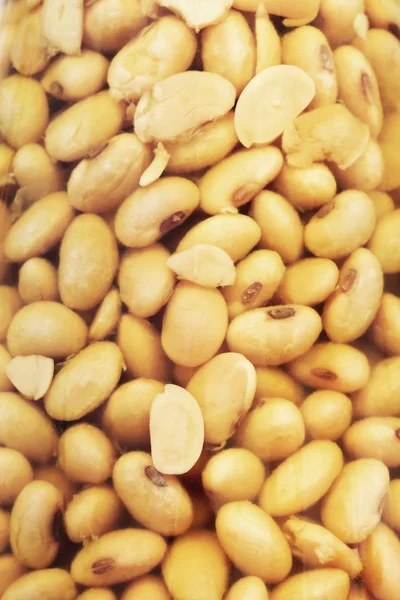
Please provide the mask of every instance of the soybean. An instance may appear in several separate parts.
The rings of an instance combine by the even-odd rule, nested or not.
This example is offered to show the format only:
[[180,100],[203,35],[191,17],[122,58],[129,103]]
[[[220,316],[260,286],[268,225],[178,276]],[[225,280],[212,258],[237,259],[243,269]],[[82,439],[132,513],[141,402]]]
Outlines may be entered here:
[[380,184],[380,189],[387,192],[393,191],[400,186],[400,177],[397,171],[396,152],[396,141],[400,127],[400,119],[397,112],[385,114],[382,130],[378,141],[383,155],[384,169],[383,179]]
[[400,268],[399,232],[400,216],[400,209],[397,209],[381,217],[373,233],[368,245],[371,251],[375,254],[379,261],[385,274],[390,273],[397,273]]
[[[0,593],[2,598],[6,591],[12,584],[23,576],[26,570],[26,569],[18,560],[13,554],[10,553],[0,556]],[[73,600],[76,596],[71,596],[69,600]],[[20,595],[18,598],[22,600],[24,596]]]
[[57,301],[59,297],[57,268],[48,260],[40,257],[35,257],[27,260],[21,267],[19,272],[18,291],[21,298],[25,304],[30,304],[39,301]]
[[389,490],[384,503],[382,515],[382,520],[391,528],[398,532],[400,531],[399,507],[400,497],[400,479],[392,479],[389,485]]
[[0,486],[0,506],[11,506],[20,493],[33,478],[33,470],[28,460],[19,451],[9,448],[0,448],[0,471],[2,475]]
[[361,15],[364,15],[365,9],[365,4],[364,0],[321,0],[318,24],[327,37],[332,46],[336,48],[338,46],[351,43],[356,37],[355,19]]
[[229,590],[225,600],[245,600],[250,597],[254,600],[269,600],[268,591],[264,583],[260,578],[253,576],[248,576],[240,579],[233,584]]
[[317,569],[293,575],[274,589],[271,596],[271,600],[284,600],[289,597],[295,600],[300,600],[305,593],[310,598],[313,596],[322,600],[329,600],[334,597],[337,600],[347,600],[350,586],[349,576],[342,569]]
[[259,4],[256,11],[255,20],[256,56],[256,72],[257,74],[269,67],[281,64],[281,41],[279,35],[272,22],[264,5],[263,4]]
[[170,600],[170,596],[163,580],[160,576],[152,575],[146,575],[132,581],[124,590],[121,597],[121,600]]
[[380,523],[371,533],[367,539],[360,544],[360,554],[363,564],[363,573],[365,582],[368,590],[375,596],[384,600],[398,600],[400,597],[398,585],[399,581],[400,549],[400,543],[397,536],[387,525]]
[[45,594],[48,600],[74,600],[77,596],[77,591],[72,577],[67,571],[57,568],[38,570],[25,574],[21,573],[22,576],[9,586],[2,597],[2,600],[22,600],[32,594],[41,595]]
[[257,384],[255,396],[255,400],[261,400],[265,398],[276,398],[274,397],[284,398],[298,405],[305,399],[306,395],[304,388],[282,368],[274,367],[256,367]]
[[383,153],[378,143],[372,138],[370,138],[363,152],[355,162],[349,167],[345,169],[341,169],[333,163],[329,164],[331,169],[336,178],[337,182],[343,190],[352,189],[368,192],[378,187],[382,182],[384,175],[384,158]]
[[63,471],[56,466],[52,465],[37,467],[34,471],[34,480],[46,481],[54,485],[62,495],[64,504],[64,508],[66,508],[77,491],[77,485],[66,477]]
[[0,288],[0,306],[1,310],[0,315],[0,340],[5,341],[11,323],[14,317],[22,307],[23,303],[16,287],[2,285]]
[[391,358],[386,358],[378,362],[372,367],[370,378],[366,380],[364,385],[353,397],[353,407],[354,415],[358,417],[381,416],[391,416],[400,413],[400,374],[398,370],[400,365],[400,357],[393,357]]
[[[282,302],[287,303],[300,304],[308,306],[315,306],[326,300],[335,291],[339,277],[339,271],[336,265],[332,260],[323,258],[305,258],[287,267],[278,290],[278,295]],[[304,285],[304,281],[307,281],[307,286]]]
[[167,265],[172,271],[176,273],[179,279],[183,279],[202,286],[211,288],[227,286],[233,284],[236,278],[236,271],[234,263],[228,254],[219,247],[208,244],[199,244],[186,250],[176,253],[168,259]]
[[50,57],[45,39],[42,32],[42,11],[40,7],[24,14],[17,25],[11,48],[11,60],[14,67],[20,74],[27,76],[35,75],[44,69],[49,61]]
[[19,191],[23,202],[23,208],[28,207],[35,202],[48,195],[62,190],[64,185],[64,174],[58,163],[52,161],[44,148],[38,144],[31,143],[23,146],[15,153],[12,167],[15,178],[20,187]]
[[121,317],[122,311],[122,305],[118,289],[112,288],[104,298],[98,308],[89,328],[89,341],[102,341],[106,338],[114,333]]
[[336,194],[337,186],[334,176],[329,168],[323,163],[315,163],[306,168],[298,168],[290,165],[285,161],[280,172],[273,182],[274,189],[285,198],[299,211],[306,211],[321,207],[331,201]]
[[350,426],[352,418],[352,403],[348,396],[340,392],[323,389],[314,392],[307,397],[300,408],[307,434],[312,439],[328,439],[335,441],[341,437]]
[[387,467],[396,467],[400,465],[400,419],[395,417],[369,417],[352,424],[343,435],[343,442],[345,450],[348,456],[355,459],[362,458],[375,458],[382,461]]
[[369,333],[372,340],[385,354],[396,355],[400,355],[400,300],[397,296],[388,293],[384,293],[381,300],[380,306],[370,329]]

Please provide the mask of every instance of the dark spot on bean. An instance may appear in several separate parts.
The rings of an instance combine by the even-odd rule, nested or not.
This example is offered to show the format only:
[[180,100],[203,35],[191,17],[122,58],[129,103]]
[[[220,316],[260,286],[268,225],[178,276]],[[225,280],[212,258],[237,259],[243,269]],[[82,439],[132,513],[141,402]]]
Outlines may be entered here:
[[259,185],[252,182],[247,182],[236,190],[233,194],[232,198],[232,202],[234,206],[240,206],[250,201],[255,195],[259,189]]
[[321,219],[328,215],[333,209],[334,207],[334,202],[333,200],[328,202],[324,205],[322,207],[316,214],[317,218]]
[[54,81],[50,84],[49,88],[50,94],[55,95],[53,96],[58,97],[60,96],[64,93],[64,89],[62,85],[58,82],[56,81]]
[[52,529],[52,535],[53,539],[58,543],[61,539],[63,528],[63,515],[61,511],[62,510],[58,510],[55,514],[53,518]]
[[397,24],[393,23],[389,23],[388,26],[388,31],[393,34],[396,38],[400,40],[400,28]]
[[320,58],[322,66],[324,69],[330,72],[334,72],[334,64],[333,60],[332,53],[328,47],[329,46],[323,45],[320,48]]
[[247,304],[253,301],[259,294],[262,288],[262,284],[260,282],[256,282],[251,285],[244,291],[242,295],[241,300],[243,304]]
[[92,564],[91,571],[92,569],[93,574],[98,575],[106,574],[114,569],[115,565],[116,564],[114,559],[112,558],[103,558],[105,559],[100,559],[96,561]]
[[167,483],[165,479],[161,473],[151,465],[145,467],[144,471],[147,478],[158,487],[166,487]]
[[316,377],[329,381],[335,381],[337,378],[337,374],[332,371],[328,369],[324,368],[315,368],[311,370],[311,374]]
[[288,307],[284,307],[284,306],[280,308],[276,308],[269,310],[267,314],[273,319],[277,320],[281,320],[293,317],[295,314],[295,309]]
[[363,95],[365,99],[369,104],[373,104],[372,87],[372,82],[370,77],[367,73],[363,72],[361,76],[361,87]]
[[187,216],[187,212],[183,211],[179,211],[167,217],[161,224],[160,227],[160,235],[164,235],[178,226],[185,220]]
[[351,290],[357,277],[357,273],[356,269],[353,268],[349,268],[345,273],[343,277],[340,282],[340,289],[345,293]]

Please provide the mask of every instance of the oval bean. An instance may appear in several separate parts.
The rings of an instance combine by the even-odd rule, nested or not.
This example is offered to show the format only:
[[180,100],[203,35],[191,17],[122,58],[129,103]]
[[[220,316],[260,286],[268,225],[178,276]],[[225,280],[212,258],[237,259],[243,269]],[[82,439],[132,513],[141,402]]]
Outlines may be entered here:
[[307,168],[298,168],[290,165],[284,161],[281,171],[275,179],[273,185],[277,192],[283,196],[299,211],[306,211],[318,208],[331,201],[336,194],[337,188],[335,178],[329,168],[324,163],[315,163]]
[[2,474],[0,485],[0,506],[9,506],[13,504],[15,500],[28,483],[32,482],[33,476],[32,467],[26,458],[19,451],[9,448],[0,448],[0,471]]
[[336,178],[337,182],[343,190],[352,189],[368,192],[375,189],[381,184],[384,174],[384,157],[381,149],[378,143],[372,138],[370,138],[363,152],[355,162],[349,167],[345,169],[341,169],[331,162],[330,167]]
[[385,192],[382,192],[377,190],[373,190],[368,193],[375,206],[377,221],[383,216],[388,213],[395,209],[395,204],[391,196]]
[[33,594],[41,595],[45,594],[48,600],[74,600],[77,596],[77,591],[73,580],[71,576],[67,571],[57,568],[53,568],[34,571],[26,574],[21,573],[22,576],[9,586],[2,597],[2,600],[23,600]]
[[355,19],[360,15],[364,15],[365,7],[365,0],[321,0],[318,21],[318,25],[325,34],[331,44],[334,48],[343,44],[348,44],[352,42],[356,36]]
[[304,420],[305,428],[308,436],[312,439],[327,439],[335,441],[341,437],[350,426],[352,418],[352,405],[351,401],[346,395],[336,391],[326,390],[320,390],[314,392],[307,397],[300,408],[301,414]]
[[387,192],[392,191],[400,187],[400,178],[397,169],[396,155],[395,146],[398,134],[400,130],[400,119],[397,112],[393,112],[385,115],[382,130],[378,141],[383,155],[384,167],[384,172],[383,179],[380,184],[380,189]]
[[400,435],[400,418],[392,417],[369,417],[352,424],[343,435],[343,443],[347,455],[354,459],[365,458],[374,458],[382,461],[387,467],[395,467],[400,466],[400,440],[398,436]]
[[383,508],[382,519],[388,526],[398,532],[400,531],[399,505],[400,499],[400,479],[392,479],[389,485],[388,493],[385,499]]
[[260,578],[253,576],[246,576],[248,577],[243,577],[235,582],[230,588],[226,597],[226,600],[245,600],[250,597],[253,600],[269,600],[268,591],[264,583]]
[[11,58],[12,64],[17,71],[23,75],[28,76],[35,75],[44,69],[49,61],[51,56],[48,50],[46,42],[42,32],[42,9],[39,7],[27,13],[19,20],[11,48]]
[[380,306],[369,331],[370,337],[380,350],[386,354],[393,355],[400,355],[400,299],[393,294],[384,293],[381,300]]
[[21,147],[15,154],[13,162],[13,172],[17,182],[20,187],[20,191],[23,201],[23,206],[29,206],[43,197],[63,189],[64,181],[64,176],[62,171],[58,164],[52,161],[46,151],[41,145],[29,143]]
[[120,600],[170,600],[170,596],[163,580],[160,576],[152,575],[145,575],[133,581],[125,588]]
[[394,532],[384,524],[380,523],[371,533],[367,539],[360,544],[360,553],[363,564],[363,574],[366,585],[368,589],[374,596],[383,600],[398,600],[400,597],[399,589],[400,543],[398,538]]
[[285,371],[281,368],[273,367],[256,367],[257,384],[255,396],[255,400],[258,400],[277,397],[286,399],[298,406],[305,399],[306,395],[305,391],[301,385]]
[[400,357],[393,357],[382,360],[372,367],[370,378],[366,380],[364,386],[353,397],[353,407],[354,415],[358,417],[379,416],[390,416],[400,414]]
[[310,598],[314,597],[320,600],[328,600],[331,598],[338,600],[347,600],[350,586],[349,575],[343,571],[338,569],[317,569],[293,575],[274,589],[270,600],[284,600],[289,597],[295,600],[301,600],[301,596],[305,594]]
[[[12,553],[0,555],[0,594],[2,599],[6,591],[11,585],[13,583],[23,576],[26,570],[24,566],[20,564],[16,557]],[[19,596],[20,600],[22,600],[24,596]],[[73,598],[68,599],[73,600]]]
[[[339,277],[339,271],[335,263],[329,259],[319,258],[306,258],[295,263],[287,267],[280,285],[278,289],[278,295],[282,302],[314,306],[324,302],[335,290]],[[307,285],[303,284],[307,281]]]
[[260,3],[256,9],[254,31],[255,29],[256,47],[256,75],[267,68],[281,64],[281,41],[278,33],[268,14],[264,4]]
[[89,588],[80,594],[77,598],[77,600],[117,600],[116,595],[110,589],[106,588]]
[[65,508],[66,508],[77,491],[77,485],[68,479],[64,473],[56,466],[49,465],[36,468],[34,471],[34,480],[46,481],[54,485],[60,492],[63,498]]
[[400,246],[399,242],[400,212],[399,208],[385,215],[379,220],[368,245],[370,249],[377,257],[385,274],[390,273],[397,273],[400,269]]
[[16,287],[2,285],[0,288],[0,341],[4,341],[7,337],[7,333],[15,315],[19,312],[23,304],[20,296]]
[[21,267],[19,271],[18,292],[24,304],[30,304],[39,301],[55,301],[59,299],[58,282],[58,276],[56,267],[47,259],[37,257],[28,259]]

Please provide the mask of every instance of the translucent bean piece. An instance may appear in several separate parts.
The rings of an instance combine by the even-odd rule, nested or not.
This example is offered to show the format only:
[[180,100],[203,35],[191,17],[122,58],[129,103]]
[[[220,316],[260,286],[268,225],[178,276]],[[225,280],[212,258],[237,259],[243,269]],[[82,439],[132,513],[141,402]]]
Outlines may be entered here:
[[12,359],[6,368],[6,373],[9,379],[20,393],[27,398],[33,400],[37,400],[42,399],[49,388],[53,378],[54,372],[54,363],[53,359],[38,355],[32,355],[30,356],[18,356]]
[[184,279],[205,287],[215,287],[231,285],[235,282],[236,272],[234,264],[231,258],[224,250],[210,244],[199,244],[180,252],[176,253],[169,258],[167,262],[168,267],[177,274],[179,279]]
[[207,26],[218,22],[222,20],[232,6],[234,0],[201,0],[200,2],[195,0],[158,0],[159,5],[169,9],[181,16],[188,26],[198,31]]

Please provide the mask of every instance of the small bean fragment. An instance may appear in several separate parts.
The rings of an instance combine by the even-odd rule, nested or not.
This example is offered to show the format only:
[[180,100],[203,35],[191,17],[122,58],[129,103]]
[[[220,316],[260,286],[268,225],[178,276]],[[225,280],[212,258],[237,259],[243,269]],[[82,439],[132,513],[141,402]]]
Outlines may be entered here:
[[184,236],[178,245],[177,251],[181,252],[198,244],[209,244],[217,246],[226,252],[230,256],[234,263],[244,258],[259,241],[261,234],[260,228],[254,220],[246,215],[239,214],[235,215],[229,214],[220,214],[208,218],[200,222],[189,230]]
[[226,600],[246,600],[251,598],[253,600],[269,600],[268,591],[262,579],[254,576],[246,576],[248,577],[243,577],[235,582],[228,591],[226,598]]
[[164,381],[168,381],[171,368],[169,360],[163,348],[160,334],[153,324],[146,320],[137,318],[129,314],[124,314],[120,321],[117,333],[117,342],[121,350],[128,374],[134,378],[138,378],[142,377]]
[[237,264],[236,271],[236,278],[234,283],[223,290],[223,294],[227,303],[229,318],[231,319],[246,311],[263,306],[273,295],[277,289],[284,275],[285,269],[283,262],[279,254],[272,250],[257,250],[252,252],[245,258]]
[[85,4],[83,31],[83,42],[85,46],[92,49],[106,54],[118,51],[127,43],[134,38],[137,33],[146,25],[147,20],[142,10],[140,0],[96,0],[88,4],[87,0]]
[[97,485],[84,489],[75,495],[66,509],[64,517],[65,530],[70,540],[76,543],[83,543],[97,539],[101,535],[118,528],[123,516],[123,507],[122,503],[111,486],[103,485]]
[[0,133],[8,144],[17,149],[29,143],[35,143],[40,141],[48,124],[49,116],[49,109],[45,93],[40,83],[33,79],[19,75],[12,75],[0,81]]
[[[28,207],[35,202],[43,197],[63,189],[63,174],[59,166],[51,160],[45,149],[41,145],[29,143],[21,147],[16,153],[13,162],[13,172],[17,182],[20,187],[19,193],[23,203],[23,208]],[[17,203],[15,199],[13,204]]]
[[365,244],[370,238],[374,230],[376,222],[376,212],[372,201],[366,193],[358,190],[348,190],[339,194],[329,203],[321,208],[311,219],[304,230],[306,248],[316,256],[336,260],[347,256]]
[[322,326],[321,320],[317,312],[309,307],[298,305],[281,305],[250,310],[235,317],[228,327],[227,336],[227,341],[230,351],[241,353],[256,366],[277,366],[295,359],[309,351],[321,332]]
[[30,258],[43,255],[53,248],[62,238],[69,225],[73,220],[75,212],[69,203],[67,194],[63,192],[56,192],[45,196],[30,206],[14,224],[9,231],[5,241],[5,252],[8,259],[14,262],[24,262]]
[[154,149],[154,156],[152,161],[146,169],[142,174],[139,182],[141,187],[145,187],[156,181],[161,177],[165,170],[168,164],[170,156],[163,144],[160,141]]
[[10,513],[5,510],[0,508],[0,556],[5,553],[9,545],[10,539]]
[[106,588],[89,588],[80,594],[77,598],[77,600],[117,600],[116,595],[110,589]]
[[323,33],[315,27],[307,25],[295,29],[285,35],[282,39],[282,64],[297,66],[310,76],[314,82],[315,86],[315,96],[309,105],[308,110],[335,103],[338,92],[338,85],[333,55],[327,39]]
[[71,481],[79,483],[86,483],[97,484],[102,483],[110,477],[112,472],[116,456],[116,452],[112,444],[105,434],[98,428],[87,423],[81,423],[71,427],[64,432],[60,438],[58,453],[58,464],[60,468]]
[[22,306],[22,300],[16,287],[2,285],[0,288],[0,341],[5,341],[9,327],[15,315],[18,313]]
[[[287,516],[306,510],[318,501],[323,498],[343,468],[343,455],[338,445],[329,440],[314,440],[305,445],[281,463],[266,480],[260,494],[259,503],[261,508],[273,517]],[[325,522],[325,526],[329,528]]]
[[41,79],[41,83],[46,92],[58,99],[70,102],[76,102],[94,94],[101,90],[106,82],[109,62],[103,55],[90,50],[84,49],[81,53],[76,56],[63,55],[53,61],[45,71]]
[[280,172],[274,181],[273,185],[277,192],[283,196],[299,211],[306,211],[318,208],[331,201],[336,194],[336,183],[335,178],[329,168],[324,163],[315,163],[307,168],[299,168],[291,166],[285,162],[284,163]]
[[84,546],[77,554],[71,564],[71,575],[76,582],[86,586],[106,586],[124,582],[149,572],[161,562],[166,550],[166,544],[162,537],[150,531],[140,529],[128,528],[107,533],[96,540]]
[[164,536],[175,536],[184,533],[191,525],[193,518],[193,508],[190,497],[178,479],[172,475],[163,475],[157,471],[152,462],[151,455],[144,452],[135,451],[125,454],[117,460],[113,473],[113,481],[115,490],[132,517],[147,528]]
[[257,383],[255,397],[256,401],[269,398],[283,398],[291,401],[296,405],[300,405],[306,396],[305,391],[302,386],[283,369],[276,367],[256,367]]
[[[198,369],[191,379],[187,387],[188,392],[197,400],[204,418],[205,442],[213,448],[218,449],[223,448],[228,440],[234,433],[238,424],[244,417],[250,408],[254,398],[256,383],[256,375],[254,367],[244,356],[231,352],[227,352],[215,356]],[[215,398],[219,398],[216,404]]]
[[330,568],[341,569],[346,572],[352,578],[358,577],[362,569],[362,565],[358,555],[338,538],[322,526],[316,523],[310,522],[308,520],[294,516],[289,518],[283,525],[282,530],[286,537],[290,546],[293,555],[302,561],[307,568]]
[[[229,562],[215,533],[207,530],[197,530],[186,533],[174,540],[163,562],[163,576],[168,590],[176,600],[183,600],[189,597],[193,600],[200,600],[205,597],[209,600],[222,600],[228,583],[229,573]],[[203,577],[206,572],[207,576]]]
[[350,586],[349,576],[341,569],[317,569],[293,575],[274,589],[271,596],[271,600],[284,600],[289,597],[292,600],[302,600],[302,597],[312,598],[313,596],[319,600],[329,600],[333,598],[336,600],[347,600]]
[[158,4],[162,7],[168,8],[181,17],[186,22],[188,26],[198,31],[205,27],[226,19],[228,12],[232,5],[233,0],[202,0],[202,4],[194,4],[189,0],[158,0]]
[[392,416],[400,413],[400,357],[387,358],[382,360],[372,367],[370,379],[365,382],[364,387],[357,392],[353,397],[353,407],[354,415],[358,417],[381,416]]
[[274,520],[256,505],[246,501],[237,501],[223,505],[218,512],[216,522],[216,530],[220,544],[235,566],[245,575],[252,575],[258,577],[267,583],[276,583],[282,581],[288,574],[292,565],[292,559],[289,546],[283,534]]
[[263,145],[271,142],[284,132],[287,127],[308,105],[313,100],[315,93],[315,85],[311,77],[298,67],[289,65],[278,65],[267,68],[256,75],[248,84],[240,95],[235,112],[235,127],[240,142],[247,148],[256,145]]
[[360,156],[366,148],[370,135],[368,126],[357,118],[344,106],[340,104],[330,104],[302,114],[293,121],[288,123],[282,138],[282,147],[289,165],[304,168],[310,167],[313,163],[328,160],[335,163],[341,168],[345,169],[352,165]]
[[18,292],[24,304],[30,304],[39,301],[57,301],[59,297],[58,284],[58,275],[56,267],[48,260],[40,257],[33,257],[24,262],[19,271]]
[[368,192],[368,193],[375,206],[377,221],[383,216],[388,213],[395,209],[395,204],[392,198],[388,193],[376,190]]
[[375,189],[381,184],[384,174],[384,159],[382,151],[378,143],[371,137],[365,149],[358,159],[347,169],[341,169],[331,162],[330,167],[336,178],[337,182],[343,190],[350,189],[355,189],[368,192]]
[[3,474],[0,482],[0,506],[11,506],[20,493],[33,478],[33,472],[30,464],[23,454],[16,450],[9,448],[0,447],[0,472]]
[[281,64],[281,40],[265,8],[264,4],[260,2],[257,8],[255,18],[256,57],[256,75],[267,68]]
[[102,423],[105,430],[111,439],[119,446],[127,449],[146,447],[150,445],[150,432],[149,428],[150,418],[150,409],[154,399],[157,395],[163,393],[164,386],[161,382],[150,379],[139,378],[124,384],[118,387],[111,396],[104,408],[102,415]]
[[124,590],[121,597],[121,600],[170,600],[170,596],[163,580],[160,576],[152,575],[146,575],[132,581]]
[[387,493],[389,485],[389,470],[381,461],[371,458],[365,458],[353,461],[344,466],[342,471],[322,502],[321,516],[324,526],[346,543],[359,543],[365,540],[380,522],[384,499]]
[[321,0],[319,14],[317,21],[318,25],[327,37],[331,45],[335,48],[344,44],[348,44],[352,42],[356,36],[356,20],[359,15],[364,15],[365,7],[365,0]]
[[259,493],[265,478],[265,469],[260,459],[254,454],[248,450],[243,448],[230,448],[215,455],[210,459],[202,473],[202,478],[203,488],[212,503],[214,509],[218,509],[224,504],[230,502],[244,500],[255,501]]
[[28,305],[19,310],[12,321],[7,334],[7,344],[10,354],[14,356],[28,356],[34,354],[56,359],[66,358],[80,351],[86,343],[87,337],[87,328],[85,322],[75,313],[63,305],[56,302],[40,301]]
[[365,458],[374,458],[382,461],[387,467],[395,467],[400,466],[400,418],[392,417],[370,417],[356,422],[351,425],[343,435],[343,443],[347,455],[354,459]]
[[400,479],[392,479],[389,485],[388,495],[386,496],[383,508],[382,519],[388,526],[398,532],[400,531],[399,505],[400,499]]
[[71,576],[67,571],[56,568],[49,569],[37,570],[26,574],[20,573],[21,576],[8,587],[1,600],[24,600],[33,594],[44,597],[48,600],[74,600],[77,596],[77,591],[73,580]]
[[382,297],[379,309],[369,331],[370,337],[382,352],[389,355],[400,355],[400,299],[396,296],[385,292]]
[[200,208],[208,214],[213,215],[226,212],[231,213],[237,213],[239,208],[250,201],[276,177],[282,167],[283,161],[282,155],[279,149],[273,146],[262,148],[257,148],[236,152],[209,169],[202,177],[199,184],[200,198]]
[[[151,90],[144,93],[139,101],[135,112],[134,121],[135,131],[141,141],[145,142],[160,141],[172,141],[177,138],[190,139],[200,127],[207,123],[225,115],[231,110],[235,102],[236,92],[235,88],[227,79],[215,73],[196,71],[188,71],[173,75],[155,84]],[[236,120],[237,108],[234,115]]]
[[51,384],[54,373],[54,363],[53,359],[42,356],[34,355],[29,356],[17,356],[10,361],[6,368],[6,374],[15,387],[25,398],[36,401],[44,397]]
[[298,408],[291,401],[276,397],[258,400],[255,405],[247,414],[237,428],[233,441],[234,446],[247,449],[256,455],[264,462],[280,461],[285,459],[296,451],[303,445],[305,437],[305,429],[302,416]]
[[46,481],[54,485],[62,495],[64,504],[64,508],[66,508],[73,498],[77,491],[77,485],[68,479],[62,470],[56,466],[50,465],[36,468],[34,471],[34,480]]
[[[278,296],[282,302],[314,306],[324,302],[332,293],[335,289],[339,278],[339,271],[335,263],[329,259],[319,258],[306,258],[295,263],[287,267],[280,285],[278,289]],[[303,284],[307,280],[307,287]]]
[[46,481],[33,481],[25,486],[17,498],[12,509],[10,524],[10,539],[13,552],[19,561],[27,567],[35,569],[44,569],[53,563],[59,550],[63,513],[63,499],[56,487]]
[[363,576],[367,589],[376,597],[382,600],[398,600],[400,596],[399,590],[400,544],[398,537],[387,525],[380,523],[370,534],[368,538],[360,544],[360,554],[363,564]]
[[112,288],[104,298],[102,302],[99,306],[91,324],[89,330],[89,341],[102,341],[115,332],[122,313],[122,305],[118,289]]
[[[261,230],[260,246],[268,249],[275,250],[281,257],[284,263],[290,263],[294,262],[300,258],[302,254],[304,245],[304,230],[299,216],[296,211],[283,196],[274,192],[268,190],[264,190],[257,194],[251,205],[251,214],[254,220],[259,226]],[[287,235],[282,236],[282,230],[287,231]]]
[[23,75],[28,76],[35,75],[44,69],[49,61],[51,56],[48,50],[47,44],[42,31],[42,11],[40,7],[30,12],[27,12],[18,23],[11,48],[11,58],[12,64],[17,71]]
[[7,376],[6,370],[7,366],[10,362],[12,358],[8,351],[4,345],[0,344],[0,392],[7,392],[11,391],[15,388]]
[[223,250],[214,245],[206,244],[199,244],[180,252],[176,253],[167,260],[166,265],[181,279],[186,280],[204,287],[212,288],[232,285],[236,277],[236,272],[234,264],[229,255]]
[[117,211],[115,222],[115,230],[117,238],[123,245],[133,248],[143,248],[154,243],[166,234],[183,223],[197,207],[199,202],[199,192],[197,187],[191,180],[178,177],[165,177],[144,188],[139,188],[126,198]]
[[311,393],[305,400],[300,408],[301,413],[304,420],[305,428],[308,437],[312,439],[327,439],[335,441],[341,437],[350,426],[352,418],[352,404],[350,399],[345,394],[335,391],[323,389]]
[[122,125],[124,117],[124,108],[121,102],[114,100],[106,90],[77,102],[56,116],[50,123],[45,132],[45,147],[51,158],[58,160],[69,162],[82,159],[96,151],[113,136],[118,133]]
[[55,54],[59,52],[69,55],[78,55],[81,49],[83,29],[84,0],[75,0],[73,3],[68,0],[43,0],[42,17],[42,32],[48,46],[50,54]]
[[399,241],[400,223],[400,209],[397,209],[385,215],[379,220],[370,240],[368,246],[372,252],[376,255],[382,267],[384,273],[397,273],[400,269],[400,245]]

